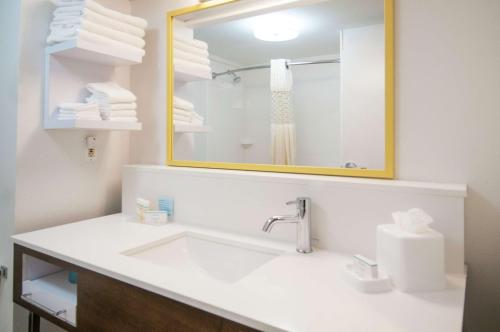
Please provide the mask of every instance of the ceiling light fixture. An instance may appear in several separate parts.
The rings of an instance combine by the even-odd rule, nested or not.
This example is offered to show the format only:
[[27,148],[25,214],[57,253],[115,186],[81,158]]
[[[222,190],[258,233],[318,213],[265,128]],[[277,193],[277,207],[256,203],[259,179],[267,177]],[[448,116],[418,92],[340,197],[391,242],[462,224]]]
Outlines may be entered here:
[[288,41],[297,38],[299,35],[299,30],[298,25],[293,21],[285,18],[279,17],[267,16],[258,20],[255,24],[253,29],[254,35],[257,39],[265,41],[277,42],[284,41]]

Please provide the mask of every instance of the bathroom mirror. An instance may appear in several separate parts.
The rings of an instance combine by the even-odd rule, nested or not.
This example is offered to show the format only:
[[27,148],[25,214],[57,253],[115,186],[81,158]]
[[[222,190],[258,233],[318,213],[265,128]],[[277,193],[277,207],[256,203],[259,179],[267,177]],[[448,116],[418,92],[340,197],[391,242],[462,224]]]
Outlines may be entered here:
[[212,0],[168,13],[168,103],[168,165],[179,166],[381,178],[394,178],[393,53],[393,0],[315,0],[259,1]]

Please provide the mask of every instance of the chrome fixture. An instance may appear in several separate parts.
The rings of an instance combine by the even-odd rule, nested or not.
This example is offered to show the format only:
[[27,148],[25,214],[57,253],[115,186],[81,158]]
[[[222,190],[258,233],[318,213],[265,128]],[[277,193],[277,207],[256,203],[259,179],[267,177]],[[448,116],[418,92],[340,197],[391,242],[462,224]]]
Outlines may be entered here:
[[295,204],[297,208],[297,215],[279,216],[274,216],[268,219],[261,230],[269,233],[276,223],[297,223],[297,251],[300,253],[312,253],[311,238],[311,232],[310,228],[311,224],[311,199],[307,197],[298,197],[296,200],[287,202],[287,205]]
[[[235,73],[239,72],[252,70],[259,69],[263,69],[270,68],[270,64],[266,64],[264,65],[259,65],[247,67],[239,68],[222,72],[216,73],[212,73],[212,78],[215,79],[219,76],[224,75],[235,75]],[[291,62],[287,62],[287,69],[291,66],[309,65],[314,64],[321,64],[340,63],[340,58],[336,58],[338,59],[321,60],[315,61],[305,61]],[[235,83],[237,83],[236,80]]]

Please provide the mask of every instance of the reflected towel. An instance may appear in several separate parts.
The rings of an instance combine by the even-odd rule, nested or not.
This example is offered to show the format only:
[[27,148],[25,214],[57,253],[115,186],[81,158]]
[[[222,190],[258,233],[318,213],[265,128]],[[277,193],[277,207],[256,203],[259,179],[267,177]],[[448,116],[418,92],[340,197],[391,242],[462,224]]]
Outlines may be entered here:
[[174,59],[182,60],[192,62],[203,65],[210,65],[210,60],[206,57],[199,56],[195,54],[186,52],[180,49],[174,49]]
[[145,42],[142,38],[126,33],[124,33],[97,23],[94,23],[88,20],[82,19],[81,22],[77,23],[52,22],[50,26],[51,31],[55,36],[70,37],[76,36],[78,34],[78,30],[81,29],[106,37],[110,38],[117,41],[125,43],[135,47],[142,48],[145,46]]
[[184,38],[180,36],[176,35],[177,36],[174,36],[175,41],[186,44],[192,47],[198,48],[201,50],[208,50],[208,45],[206,42],[192,38]]
[[173,103],[175,108],[177,108],[189,111],[193,111],[194,109],[194,105],[190,102],[186,100],[176,96],[174,96],[173,99]]
[[192,122],[192,117],[188,116],[178,115],[179,114],[174,114],[173,117],[174,120],[184,121],[190,123]]
[[125,22],[132,25],[145,30],[148,24],[146,20],[142,18],[129,15],[107,8],[98,3],[93,0],[53,0],[52,2],[58,7],[55,11],[64,12],[71,12],[77,10],[81,10],[87,8],[92,10],[100,14],[119,21]]
[[174,115],[179,115],[189,117],[193,117],[194,113],[193,115],[194,112],[185,110],[179,108],[175,108],[174,106]]
[[182,51],[196,55],[200,57],[203,57],[208,58],[209,54],[207,50],[203,50],[199,48],[191,46],[191,45],[175,40],[174,43],[174,48]]
[[174,125],[191,125],[191,122],[182,121],[180,120],[175,120],[174,118]]
[[131,57],[142,57],[145,55],[145,51],[137,47],[132,46],[128,44],[117,41],[110,38],[101,36],[97,34],[80,29],[77,29],[77,33],[73,36],[63,36],[52,33],[47,37],[47,43],[51,44],[70,40],[74,40],[81,39],[89,42],[98,44],[107,45],[129,55]]
[[174,70],[178,72],[187,74],[202,78],[209,80],[212,79],[211,69],[209,66],[181,60],[174,59]]
[[138,122],[138,119],[133,117],[111,117],[107,118],[103,118],[103,120],[107,121],[122,122]]
[[70,12],[54,13],[54,17],[53,22],[60,23],[69,23],[80,24],[83,19],[87,20],[107,27],[116,30],[139,37],[140,38],[145,37],[145,30],[123,22],[104,16],[93,11],[87,8],[75,12],[74,13]]
[[113,111],[109,112],[109,118],[120,117],[118,118],[125,117],[132,117],[136,118],[137,116],[137,112],[135,111]]

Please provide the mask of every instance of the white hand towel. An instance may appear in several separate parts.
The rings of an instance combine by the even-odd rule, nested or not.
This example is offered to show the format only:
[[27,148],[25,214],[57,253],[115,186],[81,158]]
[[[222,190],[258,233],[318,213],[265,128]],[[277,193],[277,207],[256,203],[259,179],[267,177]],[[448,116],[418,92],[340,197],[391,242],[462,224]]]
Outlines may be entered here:
[[60,10],[60,12],[67,11],[73,11],[79,8],[79,9],[88,8],[100,14],[114,19],[120,21],[125,22],[132,25],[145,30],[148,24],[147,21],[142,18],[129,15],[107,8],[92,0],[69,1],[61,0],[53,0],[53,2],[56,6],[60,6],[55,10]]
[[127,23],[116,20],[102,15],[94,12],[87,8],[74,12],[70,12],[54,13],[54,17],[53,22],[62,23],[70,23],[79,24],[83,20],[87,20],[110,28],[116,30],[139,37],[140,38],[145,37],[145,30],[134,26]]
[[188,61],[203,65],[210,65],[210,60],[206,57],[199,56],[195,54],[186,52],[179,49],[174,49],[174,59]]
[[190,102],[186,100],[176,96],[174,96],[173,99],[173,103],[175,108],[177,108],[185,110],[190,111],[194,110],[194,105]]
[[181,50],[185,52],[194,54],[201,57],[204,57],[208,58],[209,54],[207,50],[203,50],[199,48],[191,46],[191,45],[175,40],[174,41],[174,48]]
[[94,98],[99,104],[101,100],[108,103],[132,103],[136,101],[136,97],[133,93],[114,82],[102,82],[98,83],[89,83],[87,86],[87,90],[94,94]]
[[63,36],[52,33],[47,37],[47,43],[51,44],[71,40],[82,39],[88,42],[107,45],[120,51],[128,54],[132,57],[142,57],[145,55],[145,51],[137,47],[132,46],[128,44],[117,41],[110,38],[101,36],[97,34],[81,29],[78,29],[77,33],[73,36]]
[[209,66],[197,64],[192,62],[174,59],[174,70],[180,73],[183,73],[199,77],[208,80],[212,80],[212,74],[211,69]]
[[89,112],[93,111],[95,112],[99,110],[98,105],[94,103],[62,103],[57,106],[61,110],[71,112],[69,111],[77,112],[81,112],[79,111],[85,112]]
[[52,22],[50,26],[51,32],[57,35],[68,36],[74,36],[78,33],[78,29],[82,29],[108,38],[128,44],[135,47],[142,48],[145,46],[145,41],[141,38],[127,33],[121,32],[116,30],[97,23],[94,23],[86,19],[82,19],[80,23],[70,23]]
[[194,39],[191,38],[191,39],[180,37],[182,36],[175,35],[174,38],[177,41],[188,45],[194,47],[198,48],[202,50],[208,50],[208,44],[205,42],[200,40]]

